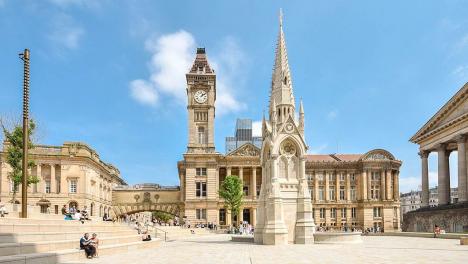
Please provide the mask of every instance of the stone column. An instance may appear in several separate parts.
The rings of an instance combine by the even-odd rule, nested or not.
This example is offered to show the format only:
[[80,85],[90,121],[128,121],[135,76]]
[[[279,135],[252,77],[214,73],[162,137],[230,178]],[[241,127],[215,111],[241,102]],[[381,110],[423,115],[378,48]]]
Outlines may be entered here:
[[392,200],[393,198],[393,194],[391,190],[392,184],[391,186],[392,178],[392,171],[391,169],[387,169],[386,174],[386,199],[388,200]]
[[339,201],[340,199],[340,182],[341,172],[338,176],[338,174],[335,175],[336,179],[335,177],[336,182],[335,183],[336,187],[335,191],[336,195],[336,201]]
[[466,137],[463,135],[458,138],[457,144],[458,142],[458,200],[459,202],[463,202],[468,200],[467,193],[467,174],[466,153]]
[[397,201],[401,200],[400,199],[399,188],[399,171],[395,171],[395,173],[393,175],[394,178],[393,183],[394,184],[393,189],[394,200]]
[[226,167],[226,172],[227,170],[226,176],[230,176],[231,174],[231,167]]
[[372,172],[368,171],[367,172],[367,199],[370,200],[372,199],[371,192],[372,184],[372,180],[371,178]]
[[254,199],[254,201],[257,197],[256,186],[256,170],[258,168],[254,166],[255,167],[252,167],[251,185],[252,191],[252,199]]
[[251,225],[254,227],[255,227],[256,223],[256,208],[252,208],[250,209],[252,221]]
[[226,212],[226,225],[229,226],[232,224],[231,217],[232,219],[231,214],[231,212],[230,211],[226,209],[225,214]]
[[244,185],[243,172],[243,167],[239,167],[239,176],[241,183],[242,189]]
[[42,164],[38,163],[36,167],[36,175],[38,178],[40,182],[39,181],[40,191],[41,193],[45,193],[45,180],[42,176]]
[[314,172],[314,197],[315,195],[314,199],[315,201],[319,201],[319,186],[318,188],[319,183],[318,176],[317,172]]
[[325,172],[324,177],[325,175],[325,188],[324,192],[325,196],[325,201],[329,201],[330,200],[329,193],[329,174],[330,176],[329,172]]
[[51,170],[50,177],[50,187],[51,193],[57,193],[56,178],[55,164],[51,164],[50,166]]
[[362,173],[361,179],[362,183],[361,186],[360,184],[361,189],[360,191],[362,200],[366,200],[368,199],[367,192],[367,171],[365,168]]
[[449,153],[446,149],[446,144],[441,144],[438,148],[438,191],[439,205],[444,205],[450,203],[450,181],[449,160]]
[[380,185],[380,199],[383,200],[381,201],[386,200],[386,174],[384,169],[381,170]]
[[427,151],[421,151],[419,154],[421,158],[422,178],[422,184],[421,207],[425,207],[429,206],[429,188],[428,167],[428,158],[429,152]]
[[346,174],[346,200],[349,201],[351,200],[351,194],[350,189],[351,191],[350,180],[350,174],[348,171]]

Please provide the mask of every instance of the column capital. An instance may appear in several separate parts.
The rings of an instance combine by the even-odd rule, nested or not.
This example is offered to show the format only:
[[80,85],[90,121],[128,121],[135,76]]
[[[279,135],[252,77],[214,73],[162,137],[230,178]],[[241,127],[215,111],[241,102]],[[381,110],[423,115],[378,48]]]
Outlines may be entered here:
[[427,159],[430,153],[431,152],[426,150],[422,150],[417,154],[422,158]]
[[447,151],[447,144],[445,143],[440,143],[435,146],[435,147],[437,151]]
[[457,142],[458,143],[466,143],[466,135],[462,134],[463,135],[457,135],[455,138],[455,139]]

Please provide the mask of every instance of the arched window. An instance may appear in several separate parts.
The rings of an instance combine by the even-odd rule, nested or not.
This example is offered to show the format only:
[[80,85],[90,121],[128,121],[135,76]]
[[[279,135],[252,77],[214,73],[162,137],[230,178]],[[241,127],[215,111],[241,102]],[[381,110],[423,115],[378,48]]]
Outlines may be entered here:
[[77,208],[78,210],[78,203],[75,201],[70,201],[69,204],[69,209],[73,208],[74,206],[76,210]]
[[283,82],[286,86],[287,83],[287,77],[285,75]]
[[199,126],[201,127],[198,127],[198,143],[201,144],[206,144],[205,128],[203,126]]
[[94,214],[94,203],[91,203],[90,208],[90,216],[93,216]]

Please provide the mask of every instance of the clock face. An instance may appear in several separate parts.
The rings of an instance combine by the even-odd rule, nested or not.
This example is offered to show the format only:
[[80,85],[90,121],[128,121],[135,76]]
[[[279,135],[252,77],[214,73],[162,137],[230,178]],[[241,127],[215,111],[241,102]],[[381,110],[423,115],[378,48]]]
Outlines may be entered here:
[[206,91],[202,90],[197,90],[199,91],[196,91],[194,95],[195,101],[199,103],[203,103],[206,102],[207,98],[207,94]]

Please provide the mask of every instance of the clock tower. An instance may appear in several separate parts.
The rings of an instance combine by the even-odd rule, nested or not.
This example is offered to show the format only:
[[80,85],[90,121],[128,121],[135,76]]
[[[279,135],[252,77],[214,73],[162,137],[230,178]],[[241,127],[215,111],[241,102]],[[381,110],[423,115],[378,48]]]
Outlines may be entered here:
[[187,96],[188,100],[187,104],[188,116],[188,140],[187,153],[215,153],[214,136],[215,102],[216,98],[216,76],[213,69],[209,65],[204,48],[197,48],[196,58],[190,70],[186,75],[187,87]]

